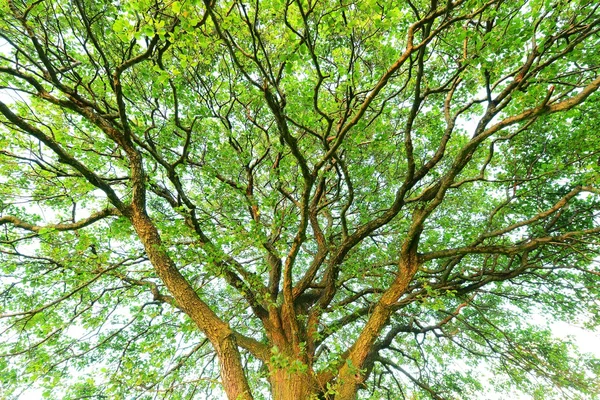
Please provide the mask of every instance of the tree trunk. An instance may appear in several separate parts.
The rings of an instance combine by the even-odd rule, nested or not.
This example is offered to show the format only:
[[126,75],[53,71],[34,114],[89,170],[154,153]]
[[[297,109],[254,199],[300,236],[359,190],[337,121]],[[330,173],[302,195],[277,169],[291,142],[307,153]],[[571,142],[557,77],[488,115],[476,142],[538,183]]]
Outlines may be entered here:
[[289,369],[279,369],[275,370],[271,369],[270,377],[272,400],[299,400],[318,399],[317,395],[319,391],[315,379],[311,376],[309,372],[290,372]]

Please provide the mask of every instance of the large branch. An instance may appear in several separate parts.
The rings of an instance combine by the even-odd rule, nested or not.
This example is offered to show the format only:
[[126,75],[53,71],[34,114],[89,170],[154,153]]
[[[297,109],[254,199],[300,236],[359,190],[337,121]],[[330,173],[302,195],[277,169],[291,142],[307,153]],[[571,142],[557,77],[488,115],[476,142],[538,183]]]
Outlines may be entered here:
[[54,230],[59,231],[68,231],[81,229],[105,218],[109,216],[119,216],[122,214],[115,208],[107,208],[92,214],[88,218],[72,223],[65,223],[51,224],[43,226],[35,225],[31,224],[13,216],[4,216],[0,217],[0,226],[6,224],[10,224],[18,228],[37,233],[41,231],[50,231]]
[[121,212],[125,211],[125,206],[116,193],[108,183],[94,172],[69,154],[54,140],[39,129],[30,124],[20,117],[13,113],[10,109],[4,102],[0,101],[0,112],[12,123],[29,135],[34,137],[51,149],[58,157],[60,162],[67,164],[71,166],[85,177],[87,181],[104,192],[112,204]]
[[104,191],[111,202],[123,215],[129,218],[141,241],[157,273],[172,294],[178,304],[207,336],[216,350],[220,363],[225,389],[231,399],[251,399],[250,389],[246,380],[235,338],[231,330],[198,295],[187,281],[163,247],[159,232],[146,212],[146,179],[141,155],[132,142],[130,136],[123,134],[108,121],[74,97],[69,102],[57,101],[48,94],[43,92],[43,98],[74,110],[100,128],[124,150],[129,158],[133,193],[131,205],[125,205],[109,185],[92,171],[65,151],[57,142],[12,112],[4,103],[0,101],[0,112],[12,123],[47,146],[58,156],[60,161],[70,165],[82,174],[90,183]]
[[317,171],[324,165],[327,160],[331,158],[342,144],[345,137],[352,128],[357,125],[369,108],[372,103],[394,75],[414,53],[427,46],[442,30],[455,23],[475,16],[481,13],[491,5],[499,0],[491,0],[479,8],[470,13],[461,15],[447,20],[442,23],[434,29],[429,30],[421,42],[414,44],[414,36],[417,31],[431,24],[437,19],[442,16],[448,15],[465,1],[459,0],[453,3],[449,1],[444,7],[432,11],[423,18],[410,26],[407,32],[406,47],[404,51],[396,61],[382,76],[372,90],[370,90],[365,99],[360,105],[353,117],[347,124],[340,128],[335,139],[330,148],[320,161],[315,164],[314,170]]
[[[413,223],[406,237],[404,246],[411,246],[416,245],[421,230],[426,219],[441,203],[454,179],[467,165],[478,146],[484,139],[509,126],[538,116],[568,110],[581,103],[600,87],[600,77],[597,77],[584,88],[580,93],[573,97],[555,104],[548,104],[550,99],[549,95],[539,104],[514,116],[508,117],[495,124],[491,128],[485,129],[485,123],[481,123],[475,136],[459,153],[450,169],[440,180],[435,197],[422,211],[416,211],[413,215]],[[417,269],[419,261],[415,255],[413,260],[410,256],[411,252],[403,251],[404,259],[401,258],[398,277],[381,298],[360,335],[348,352],[347,362],[341,367],[337,379],[345,382],[353,380],[353,385],[343,386],[343,393],[349,394],[354,392],[356,386],[362,381],[363,377],[356,378],[356,369],[361,368],[369,353],[380,331],[386,323],[391,312],[390,307],[408,287]],[[524,250],[529,250],[557,239],[549,237],[532,240],[522,245]],[[497,111],[491,108],[482,120],[487,123]],[[600,228],[583,232],[589,234],[600,232]],[[569,233],[564,239],[571,237],[577,233]]]
[[583,191],[592,192],[595,190],[590,187],[584,187],[578,186],[572,190],[547,210],[541,212],[526,220],[512,224],[506,227],[489,232],[483,234],[470,245],[456,248],[427,252],[419,255],[419,262],[422,263],[435,259],[450,257],[467,254],[516,254],[526,249],[530,249],[533,243],[543,243],[548,241],[557,242],[568,239],[576,235],[590,233],[586,231],[575,231],[559,235],[533,238],[523,243],[512,245],[481,245],[486,239],[499,237],[522,227],[527,226],[544,219],[550,216],[566,206],[570,200]]

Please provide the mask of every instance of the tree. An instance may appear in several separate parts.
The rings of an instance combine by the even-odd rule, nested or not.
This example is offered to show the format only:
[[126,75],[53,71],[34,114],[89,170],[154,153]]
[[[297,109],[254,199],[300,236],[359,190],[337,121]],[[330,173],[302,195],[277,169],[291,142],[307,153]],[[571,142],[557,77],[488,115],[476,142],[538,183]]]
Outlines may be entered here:
[[[493,384],[499,392],[515,388],[536,398],[598,398],[599,361],[553,336],[546,321],[577,320],[591,330],[599,325],[600,142],[597,138],[600,74],[600,3],[583,0],[400,2],[309,0],[239,2],[149,0],[100,2],[89,0],[14,0],[3,3],[0,27],[0,145],[1,305],[0,380],[9,399],[34,384],[50,398],[208,398],[225,394],[230,399],[478,398]],[[488,384],[478,371],[482,365],[494,376]]]

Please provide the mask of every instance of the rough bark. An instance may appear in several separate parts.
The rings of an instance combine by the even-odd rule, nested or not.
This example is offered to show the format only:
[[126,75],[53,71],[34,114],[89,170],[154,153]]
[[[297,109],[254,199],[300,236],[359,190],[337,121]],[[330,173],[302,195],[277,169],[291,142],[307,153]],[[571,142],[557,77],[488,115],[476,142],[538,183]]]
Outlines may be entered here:
[[335,400],[351,400],[356,399],[357,393],[366,378],[361,370],[364,366],[367,359],[371,352],[372,348],[393,311],[392,306],[407,289],[417,270],[416,248],[414,246],[412,251],[408,254],[400,261],[399,270],[396,280],[382,296],[373,311],[361,333],[353,346],[349,349],[348,356],[345,363],[339,370],[337,378],[337,392],[335,396]]
[[316,396],[318,389],[314,380],[309,373],[303,372],[291,372],[285,369],[280,369],[278,370],[272,370],[270,374],[271,392],[273,400],[292,400],[309,399],[313,396]]
[[161,241],[158,231],[146,214],[142,212],[131,214],[131,221],[144,246],[150,260],[154,266],[157,273],[175,299],[178,305],[196,324],[206,335],[215,349],[219,360],[222,383],[229,399],[236,400],[252,399],[251,392],[244,374],[239,352],[233,333],[227,324],[220,319],[199,297],[179,271],[161,246]]

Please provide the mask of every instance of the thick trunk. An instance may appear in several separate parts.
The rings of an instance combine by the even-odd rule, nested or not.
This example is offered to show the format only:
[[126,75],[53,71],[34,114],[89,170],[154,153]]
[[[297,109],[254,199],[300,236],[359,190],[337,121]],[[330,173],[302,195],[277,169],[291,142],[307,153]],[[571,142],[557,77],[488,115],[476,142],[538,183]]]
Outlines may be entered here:
[[314,399],[318,391],[316,383],[309,373],[305,372],[292,372],[287,369],[279,369],[271,372],[270,377],[272,400],[305,400]]
[[273,350],[277,350],[268,363],[272,400],[305,400],[320,398],[316,396],[320,391],[318,383],[308,361],[305,350],[293,344],[293,329],[290,329],[290,321],[291,315],[276,308],[270,308],[270,314],[272,325],[268,332],[269,340]]

